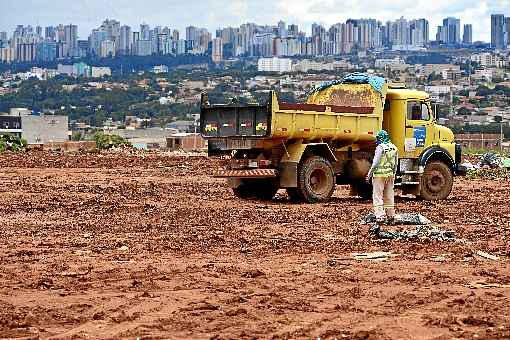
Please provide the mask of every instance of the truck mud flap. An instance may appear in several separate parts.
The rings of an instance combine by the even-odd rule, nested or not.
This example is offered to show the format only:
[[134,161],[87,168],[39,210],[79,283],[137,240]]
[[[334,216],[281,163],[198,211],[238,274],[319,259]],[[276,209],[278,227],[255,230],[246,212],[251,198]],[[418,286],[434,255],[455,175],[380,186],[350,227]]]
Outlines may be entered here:
[[283,163],[280,163],[280,187],[283,188],[296,188],[297,186],[297,178],[298,162],[287,162]]
[[214,173],[213,177],[222,178],[274,178],[278,176],[277,170],[273,169],[251,169],[249,170],[219,170]]

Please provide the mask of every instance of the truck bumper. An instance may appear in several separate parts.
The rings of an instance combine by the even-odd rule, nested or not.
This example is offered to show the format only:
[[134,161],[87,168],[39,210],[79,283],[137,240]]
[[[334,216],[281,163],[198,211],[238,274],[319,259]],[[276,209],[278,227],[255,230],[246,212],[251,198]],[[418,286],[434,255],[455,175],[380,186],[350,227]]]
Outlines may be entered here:
[[249,169],[247,170],[219,170],[214,173],[213,177],[222,178],[274,178],[278,176],[276,169]]

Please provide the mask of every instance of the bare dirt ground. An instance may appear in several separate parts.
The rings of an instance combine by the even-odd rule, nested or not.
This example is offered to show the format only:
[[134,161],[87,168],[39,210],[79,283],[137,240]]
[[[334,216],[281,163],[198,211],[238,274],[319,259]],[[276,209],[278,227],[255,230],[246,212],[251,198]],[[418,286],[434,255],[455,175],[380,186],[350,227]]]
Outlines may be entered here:
[[[370,210],[370,202],[349,197],[347,187],[338,187],[331,203],[314,205],[290,203],[283,191],[271,202],[243,201],[235,198],[222,181],[208,177],[219,162],[202,158],[176,158],[160,155],[56,155],[33,153],[0,156],[0,338],[152,338],[211,338],[432,339],[510,339],[510,185],[509,181],[456,179],[454,192],[446,202],[434,203],[401,197],[396,204],[400,212],[420,212],[441,228],[453,230],[464,242],[443,242],[429,239],[406,241],[377,241],[368,234],[368,227],[358,223]],[[384,261],[352,260],[352,252],[388,251],[395,255]],[[498,256],[496,261],[473,254],[479,250]]]

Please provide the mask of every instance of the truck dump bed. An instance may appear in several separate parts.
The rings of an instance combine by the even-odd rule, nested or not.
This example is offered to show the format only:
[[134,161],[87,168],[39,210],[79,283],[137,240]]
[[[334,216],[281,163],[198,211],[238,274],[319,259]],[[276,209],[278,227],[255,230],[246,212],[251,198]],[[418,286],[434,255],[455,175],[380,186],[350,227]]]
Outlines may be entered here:
[[386,90],[386,84],[381,92],[376,91],[368,84],[336,84],[314,93],[309,96],[307,103],[295,104],[279,102],[275,92],[271,91],[267,105],[239,105],[235,103],[223,105],[209,105],[204,95],[202,99],[201,114],[201,132],[204,138],[211,139],[276,139],[339,140],[348,143],[360,141],[373,141],[375,133],[382,127],[383,112]]
[[234,102],[230,104],[213,105],[209,105],[205,96],[202,96],[201,115],[201,133],[204,138],[217,138],[240,137],[244,138],[251,137],[260,138],[270,136],[271,117],[272,117],[271,101],[266,105],[239,105]]

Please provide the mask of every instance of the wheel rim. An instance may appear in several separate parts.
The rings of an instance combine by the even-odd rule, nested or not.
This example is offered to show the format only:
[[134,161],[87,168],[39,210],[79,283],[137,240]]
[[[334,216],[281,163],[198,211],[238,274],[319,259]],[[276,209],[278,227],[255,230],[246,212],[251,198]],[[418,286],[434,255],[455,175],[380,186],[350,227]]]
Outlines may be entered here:
[[328,177],[326,172],[322,169],[315,169],[311,172],[309,180],[311,190],[317,194],[321,194],[326,192],[327,190],[328,192]]
[[425,176],[425,185],[428,191],[435,194],[439,193],[442,191],[446,184],[446,179],[444,175],[441,171],[435,170],[433,170]]

